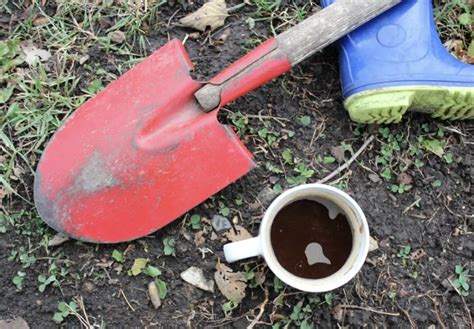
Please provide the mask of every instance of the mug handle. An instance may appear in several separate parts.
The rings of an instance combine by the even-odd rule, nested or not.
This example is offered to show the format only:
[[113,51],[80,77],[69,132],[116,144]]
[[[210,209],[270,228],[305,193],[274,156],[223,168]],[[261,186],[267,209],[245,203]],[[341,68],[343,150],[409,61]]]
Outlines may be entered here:
[[257,256],[262,255],[262,251],[260,235],[256,237],[252,238],[231,243],[224,245],[224,252],[225,258],[228,263],[231,263],[239,260]]

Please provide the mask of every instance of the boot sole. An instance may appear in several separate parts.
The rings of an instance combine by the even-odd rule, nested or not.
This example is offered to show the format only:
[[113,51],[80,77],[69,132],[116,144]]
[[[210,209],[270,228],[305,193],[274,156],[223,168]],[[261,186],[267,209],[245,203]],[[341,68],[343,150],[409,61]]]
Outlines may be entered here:
[[352,120],[361,123],[395,123],[400,122],[404,114],[408,111],[416,111],[430,114],[434,118],[439,118],[445,120],[461,120],[474,118],[474,87],[469,88],[457,87],[417,86],[404,86],[400,87],[392,87],[369,90],[352,95],[345,100],[344,104],[349,113]]

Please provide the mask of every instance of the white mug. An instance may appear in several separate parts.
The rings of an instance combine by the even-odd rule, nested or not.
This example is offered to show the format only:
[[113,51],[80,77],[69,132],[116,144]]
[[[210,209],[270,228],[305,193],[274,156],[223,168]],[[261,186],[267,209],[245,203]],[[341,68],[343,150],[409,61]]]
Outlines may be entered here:
[[[235,242],[224,245],[224,253],[227,262],[233,262],[243,259],[256,256],[263,256],[270,269],[280,280],[293,287],[300,290],[314,293],[330,291],[343,285],[353,278],[361,268],[365,261],[369,247],[369,230],[366,218],[359,205],[346,193],[336,188],[322,184],[305,184],[287,190],[274,200],[265,213],[260,226],[259,236],[249,239]],[[278,261],[272,247],[270,234],[273,221],[281,209],[294,202],[302,199],[318,201],[328,209],[330,218],[334,218],[339,213],[344,214],[350,226],[352,235],[352,248],[348,258],[342,267],[330,276],[319,279],[313,279],[303,278],[291,273],[282,266]]]

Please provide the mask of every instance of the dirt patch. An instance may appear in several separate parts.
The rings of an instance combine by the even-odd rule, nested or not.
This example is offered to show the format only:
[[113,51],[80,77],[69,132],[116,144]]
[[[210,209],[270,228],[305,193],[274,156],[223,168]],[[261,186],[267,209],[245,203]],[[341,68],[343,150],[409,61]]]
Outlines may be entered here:
[[[271,82],[223,109],[220,116],[222,122],[232,124],[255,157],[257,168],[190,212],[201,217],[201,226],[197,230],[190,225],[189,216],[179,219],[158,232],[140,240],[116,245],[95,245],[71,240],[57,247],[47,247],[47,241],[54,233],[37,219],[33,206],[16,199],[4,210],[10,217],[16,214],[14,223],[5,224],[6,233],[0,235],[0,319],[21,316],[34,328],[54,327],[53,317],[59,302],[84,301],[84,306],[76,312],[91,324],[113,327],[213,327],[244,328],[256,318],[259,326],[290,323],[290,328],[312,323],[319,327],[355,327],[384,325],[405,328],[416,325],[422,327],[469,327],[473,298],[471,293],[462,298],[451,285],[457,277],[456,264],[472,271],[474,246],[472,238],[474,158],[472,122],[448,123],[434,120],[420,114],[407,115],[402,123],[388,127],[362,126],[351,122],[342,105],[336,48],[330,47],[311,58],[285,76]],[[217,261],[223,258],[222,247],[226,239],[221,235],[214,235],[206,220],[220,213],[255,235],[266,207],[279,192],[278,184],[283,190],[302,175],[295,170],[296,162],[315,172],[305,181],[314,182],[336,169],[339,163],[330,159],[336,146],[348,151],[341,157],[346,160],[371,135],[377,137],[351,167],[331,182],[351,195],[366,213],[372,235],[378,242],[379,248],[369,254],[367,262],[354,280],[329,294],[305,294],[284,286],[272,274],[260,258],[229,265],[235,271],[242,271],[248,277],[246,296],[226,317],[222,306],[228,302],[219,291],[205,292],[186,283],[180,277],[181,272],[192,266],[200,267],[208,280],[213,278]],[[196,67],[195,76],[200,79],[208,78],[245,53],[252,33],[248,26],[245,10],[226,19],[226,27],[210,35],[212,45],[205,35],[187,40],[186,47]],[[171,26],[167,22],[178,9],[180,18],[198,6],[178,5],[162,8],[160,23],[150,37],[149,52],[158,48],[174,37],[182,39],[191,31]],[[152,278],[144,274],[133,276],[126,274],[136,258],[145,258],[162,272],[158,278],[167,284],[167,295],[157,311],[149,300],[146,289]],[[443,141],[444,157],[439,157],[423,149],[419,137]],[[102,50],[89,49],[90,58],[116,74],[118,69],[104,59]],[[164,254],[164,238],[174,239],[175,256]],[[80,325],[79,317],[70,313],[62,325],[76,327]],[[393,177],[385,180],[380,159],[389,161]],[[40,293],[41,276],[52,277],[56,278]],[[258,34],[271,35],[267,24],[257,23]],[[280,155],[287,149],[291,150],[293,161],[286,164]],[[115,249],[124,255],[123,264],[111,257]],[[406,175],[403,180],[410,188],[406,190],[396,178],[402,173]],[[195,234],[202,231],[203,242],[196,243]],[[12,281],[16,277],[23,278],[20,289]],[[392,145],[390,159],[384,159],[388,145]],[[217,40],[225,31],[229,31],[224,43]],[[417,159],[424,165],[415,165]]]

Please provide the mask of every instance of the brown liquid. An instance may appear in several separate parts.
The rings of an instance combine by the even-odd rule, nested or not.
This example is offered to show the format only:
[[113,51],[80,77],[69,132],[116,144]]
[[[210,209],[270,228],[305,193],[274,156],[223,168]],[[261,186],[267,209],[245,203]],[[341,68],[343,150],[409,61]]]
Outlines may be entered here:
[[327,208],[318,202],[310,200],[298,200],[284,207],[276,216],[271,228],[271,241],[274,252],[279,263],[288,271],[300,277],[305,278],[317,279],[327,277],[339,270],[348,258],[352,248],[352,237],[350,225],[344,215],[338,214],[334,220],[329,217]]

